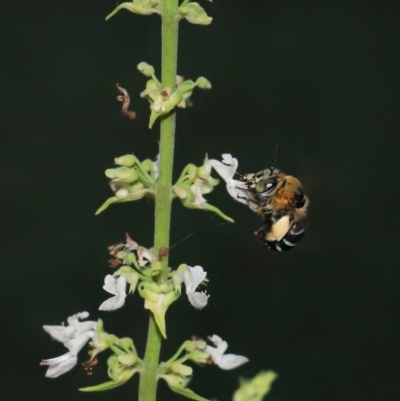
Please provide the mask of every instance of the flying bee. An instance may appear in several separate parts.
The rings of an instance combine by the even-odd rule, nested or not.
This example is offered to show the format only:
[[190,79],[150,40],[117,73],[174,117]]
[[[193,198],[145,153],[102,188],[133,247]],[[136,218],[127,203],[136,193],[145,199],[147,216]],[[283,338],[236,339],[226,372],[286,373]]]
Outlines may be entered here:
[[241,198],[246,200],[248,207],[253,211],[260,215],[265,225],[254,233],[269,249],[277,251],[284,251],[292,249],[304,236],[308,224],[307,217],[307,209],[309,202],[303,191],[301,183],[297,178],[285,174],[274,167],[272,167],[259,171],[261,172],[242,175],[237,173],[240,182],[244,184],[239,187],[240,191],[245,195]]

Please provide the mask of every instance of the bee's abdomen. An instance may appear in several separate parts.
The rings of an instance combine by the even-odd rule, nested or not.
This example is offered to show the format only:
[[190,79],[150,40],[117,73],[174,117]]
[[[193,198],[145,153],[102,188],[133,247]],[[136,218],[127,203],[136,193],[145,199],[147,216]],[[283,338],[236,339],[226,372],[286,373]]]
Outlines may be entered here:
[[307,226],[307,219],[305,218],[301,220],[293,223],[287,233],[279,240],[271,240],[267,239],[270,231],[271,227],[267,225],[259,230],[255,233],[261,242],[262,241],[269,249],[280,252],[287,251],[293,249],[297,244],[304,237]]

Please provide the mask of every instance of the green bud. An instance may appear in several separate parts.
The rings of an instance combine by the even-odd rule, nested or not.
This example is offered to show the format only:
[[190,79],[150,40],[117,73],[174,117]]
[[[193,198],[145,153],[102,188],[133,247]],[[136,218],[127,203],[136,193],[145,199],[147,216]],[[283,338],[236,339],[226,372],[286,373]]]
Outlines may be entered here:
[[207,363],[210,357],[210,354],[200,351],[194,351],[189,353],[189,360],[191,360],[196,363],[203,365]]
[[190,2],[190,3],[183,7],[179,7],[179,11],[183,18],[187,19],[188,22],[195,24],[204,25],[208,25],[212,22],[212,18],[208,16],[204,10],[199,4],[194,2]]
[[129,182],[135,181],[139,178],[139,174],[135,168],[125,167],[121,167],[117,169],[115,169],[115,174],[118,179],[122,180],[131,181]]
[[210,172],[206,169],[204,165],[199,167],[198,166],[196,173],[197,176],[203,179],[209,178],[210,176]]
[[160,376],[167,382],[167,383],[170,388],[175,389],[182,389],[186,387],[189,381],[189,379],[188,379],[176,374],[168,374]]
[[203,77],[199,77],[196,82],[198,87],[202,89],[211,89],[211,83],[207,79]]
[[147,172],[152,172],[153,170],[153,164],[152,160],[148,159],[145,159],[147,160],[142,161],[141,166],[142,164],[143,169]]
[[194,179],[197,175],[197,166],[196,166],[193,164],[189,164],[186,168],[186,172],[189,179],[194,180]]
[[118,362],[122,365],[128,367],[129,367],[133,366],[138,360],[137,356],[133,354],[127,354],[123,355],[118,355]]
[[192,368],[179,362],[173,362],[170,367],[171,371],[174,373],[187,377],[192,376],[193,370]]
[[142,73],[146,76],[151,77],[153,76],[155,72],[154,67],[145,62],[140,62],[137,67],[140,72]]
[[183,343],[183,347],[185,351],[190,352],[194,351],[196,348],[195,342],[193,341],[188,340]]
[[105,172],[106,177],[110,178],[111,179],[117,178],[116,177],[116,169],[107,169]]
[[133,155],[132,154],[128,154],[114,159],[115,163],[116,164],[127,167],[132,167],[137,162],[137,158]]

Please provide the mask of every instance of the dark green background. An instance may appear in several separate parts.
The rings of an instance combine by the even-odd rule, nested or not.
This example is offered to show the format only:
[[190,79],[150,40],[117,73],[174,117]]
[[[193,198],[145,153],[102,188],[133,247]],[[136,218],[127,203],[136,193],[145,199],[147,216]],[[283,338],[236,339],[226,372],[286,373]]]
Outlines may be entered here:
[[[280,255],[267,250],[251,235],[262,223],[255,214],[229,199],[222,184],[208,199],[237,221],[233,226],[210,214],[184,209],[176,202],[173,213],[172,244],[193,233],[171,250],[171,266],[183,262],[202,265],[209,274],[210,303],[199,313],[184,298],[168,311],[168,338],[163,347],[164,360],[193,333],[203,336],[217,333],[229,342],[231,352],[248,356],[251,362],[230,373],[213,367],[196,368],[191,387],[205,397],[229,401],[240,376],[250,377],[263,369],[273,369],[281,375],[268,399],[278,401],[363,401],[400,399],[399,232],[399,86],[400,4],[395,1],[327,1],[315,0],[259,1],[217,0],[204,4],[214,21],[208,28],[181,23],[179,73],[190,79],[205,75],[213,84],[212,92],[195,91],[193,108],[178,112],[175,177],[188,162],[201,163],[205,154],[217,158],[226,151],[238,158],[240,172],[254,172],[272,164],[276,143],[280,144],[279,168],[300,177],[311,200],[310,226],[305,239],[294,251]],[[84,395],[75,389],[105,381],[105,356],[91,378],[80,367],[56,380],[44,378],[45,369],[39,366],[40,359],[59,356],[65,349],[41,330],[42,324],[58,324],[77,311],[88,310],[93,319],[104,318],[107,330],[121,336],[132,335],[142,353],[148,322],[139,297],[131,297],[125,308],[109,314],[96,311],[107,295],[101,287],[108,270],[106,247],[123,239],[125,231],[144,246],[151,246],[153,205],[143,201],[116,206],[95,218],[94,211],[110,193],[103,171],[112,166],[114,157],[132,152],[143,159],[157,154],[158,127],[147,131],[148,105],[137,96],[146,82],[135,66],[143,60],[160,68],[160,22],[158,17],[140,17],[124,11],[106,23],[103,18],[116,6],[116,1],[13,1],[1,7],[0,131],[2,135],[0,153],[1,269],[1,359],[0,392],[2,400],[95,400],[136,399],[137,379],[113,392]],[[121,113],[115,86],[117,82],[129,90],[138,120],[129,122]],[[159,400],[182,399],[161,385]]]

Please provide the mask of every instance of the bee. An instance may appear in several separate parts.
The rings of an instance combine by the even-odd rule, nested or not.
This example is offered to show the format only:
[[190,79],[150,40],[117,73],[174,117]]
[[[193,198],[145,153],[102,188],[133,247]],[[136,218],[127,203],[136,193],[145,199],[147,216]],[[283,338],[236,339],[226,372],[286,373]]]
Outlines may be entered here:
[[269,249],[276,251],[286,251],[292,249],[304,236],[308,224],[307,213],[307,209],[309,201],[302,188],[300,181],[296,178],[279,171],[276,167],[271,167],[260,171],[244,175],[237,173],[241,184],[239,188],[244,194],[243,198],[250,209],[260,215],[264,223],[262,227],[254,233]]

